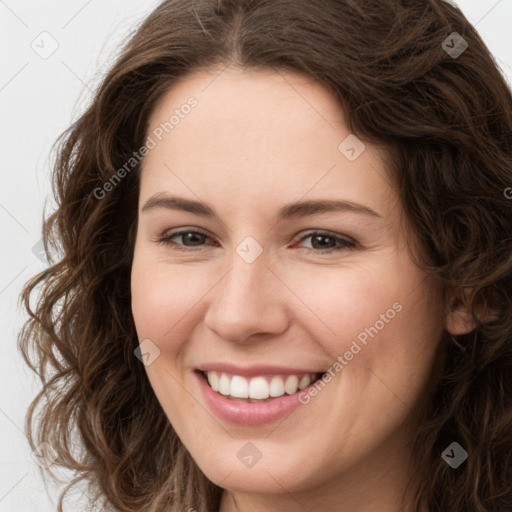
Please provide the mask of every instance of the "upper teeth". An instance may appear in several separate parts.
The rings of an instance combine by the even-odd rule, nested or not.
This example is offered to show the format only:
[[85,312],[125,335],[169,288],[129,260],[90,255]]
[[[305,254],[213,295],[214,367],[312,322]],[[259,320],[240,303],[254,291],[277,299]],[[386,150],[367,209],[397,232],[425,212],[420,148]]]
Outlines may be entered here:
[[208,381],[212,389],[222,394],[237,398],[266,399],[269,397],[279,397],[285,394],[293,394],[309,385],[315,379],[316,374],[278,376],[259,376],[248,379],[242,376],[226,374],[222,372],[208,371],[206,373]]

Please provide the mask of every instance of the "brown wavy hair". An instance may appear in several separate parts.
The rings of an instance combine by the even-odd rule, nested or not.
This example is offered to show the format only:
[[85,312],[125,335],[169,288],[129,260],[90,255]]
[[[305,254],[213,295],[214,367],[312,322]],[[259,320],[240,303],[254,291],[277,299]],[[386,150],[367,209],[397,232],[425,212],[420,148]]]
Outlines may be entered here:
[[[192,507],[200,512],[217,512],[222,489],[206,479],[177,436],[155,396],[143,366],[133,354],[138,342],[131,310],[130,275],[136,228],[140,163],[100,200],[93,193],[104,185],[147,139],[148,119],[157,101],[180,79],[196,71],[225,66],[296,71],[324,85],[341,104],[351,133],[384,149],[391,178],[395,184],[412,231],[421,243],[420,266],[444,283],[446,305],[467,308],[477,325],[470,333],[457,336],[445,332],[441,340],[442,366],[411,452],[417,463],[421,483],[414,500],[414,511],[510,512],[512,506],[512,202],[505,191],[512,186],[512,95],[507,83],[482,39],[458,8],[441,0],[165,0],[140,24],[101,83],[88,109],[57,141],[53,186],[58,208],[44,219],[43,237],[50,266],[26,283],[20,298],[29,316],[19,335],[19,345],[26,362],[40,376],[43,387],[27,411],[26,428],[32,449],[42,442],[50,443],[57,456],[54,467],[70,468],[76,476],[59,495],[59,512],[72,485],[82,480],[88,483],[91,500],[113,510],[182,512]],[[466,462],[455,471],[441,458],[442,451],[455,440],[470,454]],[[455,59],[441,45],[455,31],[468,43],[468,48]],[[37,289],[39,293],[32,309],[29,299]],[[484,318],[479,311],[493,311],[493,316]]]

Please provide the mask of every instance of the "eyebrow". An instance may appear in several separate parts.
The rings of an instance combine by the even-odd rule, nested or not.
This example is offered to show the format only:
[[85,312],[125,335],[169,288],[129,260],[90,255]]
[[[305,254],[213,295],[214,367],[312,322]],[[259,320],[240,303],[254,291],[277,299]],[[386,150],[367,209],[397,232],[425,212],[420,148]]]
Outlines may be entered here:
[[[302,218],[318,214],[338,211],[362,214],[378,218],[382,218],[382,216],[367,206],[349,201],[345,200],[310,200],[299,202],[291,203],[280,208],[277,215],[278,221]],[[142,208],[142,212],[146,212],[154,209],[160,208],[184,211],[204,217],[213,218],[219,218],[213,209],[206,204],[202,202],[175,196],[170,196],[160,193],[153,196],[146,202]]]

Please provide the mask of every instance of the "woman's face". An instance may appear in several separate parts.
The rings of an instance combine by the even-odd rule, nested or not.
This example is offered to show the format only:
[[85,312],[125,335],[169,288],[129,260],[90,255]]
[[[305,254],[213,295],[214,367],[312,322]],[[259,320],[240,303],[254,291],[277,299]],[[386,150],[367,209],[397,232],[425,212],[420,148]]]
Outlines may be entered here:
[[[367,143],[365,148],[348,130],[339,106],[325,89],[292,72],[250,71],[228,68],[222,72],[193,74],[174,86],[159,103],[151,116],[148,146],[141,177],[138,226],[132,272],[132,308],[148,377],[169,421],[203,472],[213,482],[233,491],[276,494],[313,492],[329,484],[378,472],[395,476],[406,471],[405,463],[417,411],[430,383],[436,350],[444,327],[440,286],[413,263],[401,220],[401,205],[378,150]],[[307,381],[327,372],[316,384]]]

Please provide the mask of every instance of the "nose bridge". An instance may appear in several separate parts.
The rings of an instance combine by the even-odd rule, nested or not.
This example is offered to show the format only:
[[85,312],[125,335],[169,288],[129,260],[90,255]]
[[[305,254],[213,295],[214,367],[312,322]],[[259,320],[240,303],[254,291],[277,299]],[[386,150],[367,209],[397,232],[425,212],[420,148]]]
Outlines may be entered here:
[[[267,280],[265,276],[268,270],[264,260],[256,261],[252,263],[248,263],[242,260],[239,256],[235,256],[232,260],[231,269],[224,280],[222,287],[222,294],[224,299],[229,300],[233,300],[237,303],[248,301],[249,298],[256,298],[262,294]],[[255,300],[251,300],[251,304],[255,304]]]
[[261,309],[268,294],[268,289],[271,285],[269,278],[266,258],[262,255],[253,261],[246,260],[238,254],[234,254],[230,261],[230,270],[223,280],[220,287],[218,300],[222,301],[224,308],[229,307],[233,318],[236,314],[240,314],[245,308],[247,312]]
[[208,308],[205,317],[205,323],[219,335],[223,338],[235,341],[242,341],[256,333],[276,333],[285,328],[286,322],[286,315],[280,297],[277,280],[268,267],[268,261],[264,254],[260,254],[255,257],[249,241],[239,245],[229,261],[230,269],[215,289],[214,297]]
[[[225,300],[233,300],[237,303],[247,301],[251,296],[258,297],[265,293],[264,287],[269,285],[267,275],[269,273],[268,266],[268,254],[256,239],[248,235],[235,247],[228,258],[228,263],[230,270],[223,281],[222,286],[222,294]],[[251,303],[255,305],[254,299]]]

